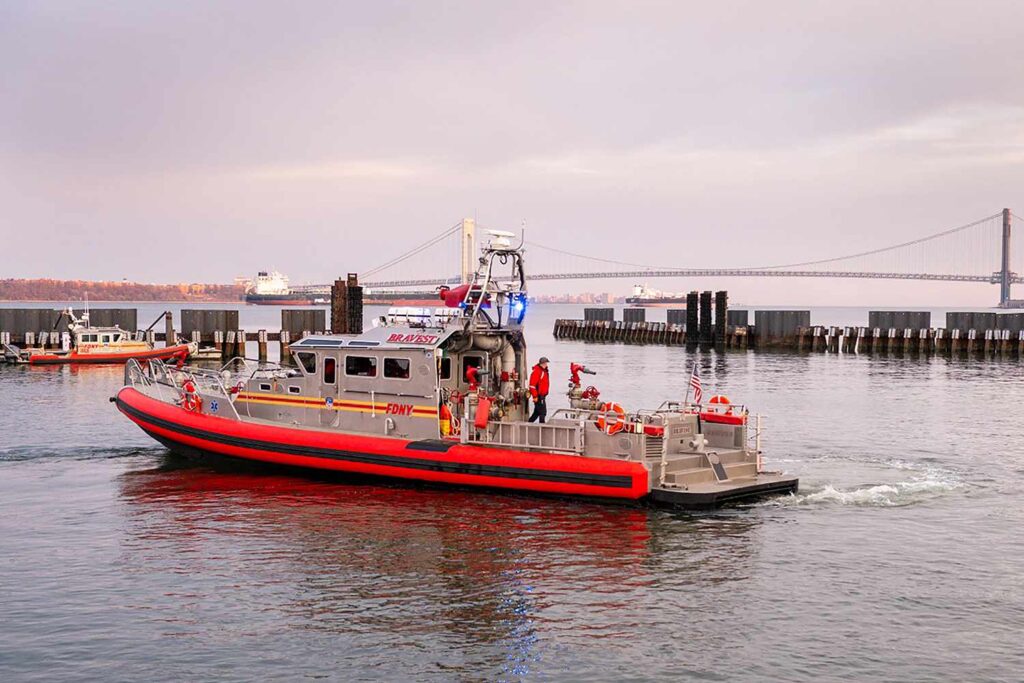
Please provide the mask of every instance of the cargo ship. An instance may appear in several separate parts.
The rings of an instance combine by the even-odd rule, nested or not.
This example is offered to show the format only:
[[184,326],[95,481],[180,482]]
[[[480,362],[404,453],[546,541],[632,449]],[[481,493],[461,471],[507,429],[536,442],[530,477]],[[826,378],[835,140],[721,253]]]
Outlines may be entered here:
[[329,303],[329,294],[315,291],[295,291],[289,285],[288,277],[277,271],[259,271],[255,279],[251,280],[245,294],[246,303],[261,305],[315,305]]
[[661,306],[686,307],[686,294],[668,293],[648,288],[646,285],[634,285],[632,295],[625,299],[625,304],[640,306]]
[[[329,305],[331,296],[329,287],[311,285],[296,287],[290,286],[288,277],[277,271],[260,271],[254,279],[248,281],[246,288],[245,299],[246,303],[261,305],[286,305],[290,306]],[[438,291],[416,291],[384,290],[365,288],[363,292],[363,304],[370,305],[405,306],[432,306],[439,303]]]
[[433,485],[536,494],[671,507],[704,507],[797,491],[798,478],[763,468],[760,445],[763,431],[759,417],[721,396],[691,401],[682,375],[673,401],[650,397],[653,408],[627,409],[580,382],[583,364],[572,365],[567,405],[532,423],[530,377],[547,372],[544,358],[531,370],[523,323],[528,306],[521,249],[510,244],[509,233],[494,232],[472,281],[445,292],[443,307],[425,310],[395,309],[359,335],[310,335],[290,345],[294,367],[262,364],[236,377],[194,367],[172,367],[158,361],[127,364],[124,385],[111,400],[124,415],[161,444],[186,457],[285,466],[296,472],[324,471]]

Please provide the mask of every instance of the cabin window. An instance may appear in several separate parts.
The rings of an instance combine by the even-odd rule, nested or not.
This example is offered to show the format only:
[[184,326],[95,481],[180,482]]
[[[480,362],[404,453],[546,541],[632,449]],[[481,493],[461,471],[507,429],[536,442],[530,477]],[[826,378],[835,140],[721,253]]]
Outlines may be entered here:
[[111,337],[109,334],[105,334],[101,336],[101,339],[102,343],[110,343],[111,339]]
[[384,358],[383,371],[385,378],[402,379],[409,379],[410,375],[410,360],[407,358]]
[[112,340],[115,344],[116,343],[120,341],[120,335],[114,334],[116,335],[112,335]]
[[315,374],[316,370],[316,354],[309,352],[300,352],[295,355],[306,374]]
[[258,388],[262,391],[271,391],[271,385],[268,383],[261,383]]
[[336,380],[336,359],[332,357],[325,357],[323,361],[323,383],[328,384],[334,384]]
[[451,379],[452,363],[451,357],[445,357],[441,359],[440,366],[440,379],[445,380]]
[[358,377],[377,377],[377,358],[365,356],[351,356],[346,356],[346,375]]
[[98,336],[94,334],[86,334],[81,336],[81,342],[96,342]]
[[300,394],[301,392],[301,387],[299,386],[290,386],[289,385],[288,390],[290,394]]

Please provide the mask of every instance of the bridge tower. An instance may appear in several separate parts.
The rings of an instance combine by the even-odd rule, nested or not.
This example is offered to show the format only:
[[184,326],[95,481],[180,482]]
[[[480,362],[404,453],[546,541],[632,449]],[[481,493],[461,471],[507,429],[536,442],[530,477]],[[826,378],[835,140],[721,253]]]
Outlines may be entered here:
[[1012,275],[1010,269],[1011,239],[1011,212],[1009,208],[1004,208],[1002,212],[1001,268],[999,272],[1000,284],[1000,307],[1007,307],[1011,297],[1010,287]]
[[471,218],[464,218],[462,222],[460,234],[461,236],[461,282],[464,284],[470,282],[473,278],[476,271],[475,254],[475,220]]

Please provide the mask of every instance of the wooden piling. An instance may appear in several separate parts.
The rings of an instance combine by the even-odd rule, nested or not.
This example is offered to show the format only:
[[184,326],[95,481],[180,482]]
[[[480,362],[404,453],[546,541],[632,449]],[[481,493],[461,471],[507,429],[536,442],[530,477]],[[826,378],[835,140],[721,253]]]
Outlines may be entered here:
[[290,344],[290,333],[287,329],[280,332],[280,361],[283,365],[291,362],[289,350]]
[[173,313],[169,311],[164,312],[165,332],[165,346],[174,346],[177,342],[173,319]]
[[[268,348],[267,331],[264,329],[260,329],[257,334],[258,358],[259,362],[266,362],[268,359]],[[557,327],[557,321],[556,322],[556,329]]]

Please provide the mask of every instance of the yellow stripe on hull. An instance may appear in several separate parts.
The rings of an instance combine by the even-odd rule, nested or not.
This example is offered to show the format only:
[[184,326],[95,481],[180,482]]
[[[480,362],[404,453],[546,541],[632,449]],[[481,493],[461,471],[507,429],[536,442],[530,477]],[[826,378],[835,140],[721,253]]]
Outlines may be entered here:
[[[324,399],[305,397],[294,397],[252,394],[243,392],[238,395],[236,402],[293,407],[309,408],[319,410],[332,410],[340,412],[373,413],[388,415],[429,418],[438,419],[437,409],[430,406],[412,406],[411,412],[403,413],[388,413],[388,403],[348,400],[335,400],[329,409]],[[404,406],[409,404],[396,404]]]

